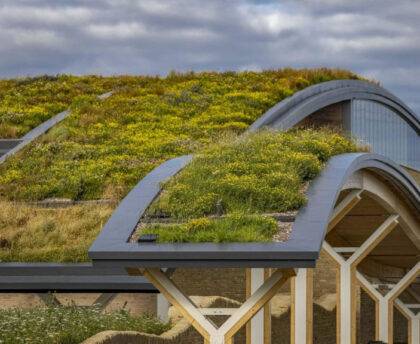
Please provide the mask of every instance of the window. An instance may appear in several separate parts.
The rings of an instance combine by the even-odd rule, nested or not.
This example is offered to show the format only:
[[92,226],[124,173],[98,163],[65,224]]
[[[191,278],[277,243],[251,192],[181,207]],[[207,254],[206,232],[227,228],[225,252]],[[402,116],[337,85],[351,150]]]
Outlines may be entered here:
[[412,127],[390,108],[375,101],[363,100],[353,100],[351,109],[350,128],[351,134],[363,144],[369,145],[373,152],[386,156],[398,163],[404,165],[420,170],[420,137]]

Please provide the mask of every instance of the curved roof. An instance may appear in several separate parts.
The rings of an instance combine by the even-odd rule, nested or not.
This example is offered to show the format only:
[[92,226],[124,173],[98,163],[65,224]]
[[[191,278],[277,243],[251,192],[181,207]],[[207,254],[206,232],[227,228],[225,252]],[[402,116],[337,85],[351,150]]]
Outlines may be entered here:
[[358,80],[335,80],[314,85],[296,93],[292,96],[280,102],[266,112],[250,126],[249,131],[254,131],[263,127],[270,127],[285,130],[289,129],[311,114],[329,105],[348,100],[357,99],[373,100],[388,106],[396,112],[420,134],[420,117],[413,112],[403,101],[383,88],[370,82]]
[[[321,247],[329,220],[340,192],[348,179],[356,172],[362,170],[370,170],[388,179],[420,213],[420,190],[418,184],[402,168],[383,156],[363,153],[364,154],[346,154],[332,158],[319,177],[313,181],[308,192],[308,204],[299,211],[288,242],[276,243],[177,244],[130,243],[129,239],[145,210],[161,190],[161,182],[177,173],[192,159],[190,155],[169,160],[152,171],[132,189],[119,205],[89,250],[89,255],[93,262],[93,271],[102,271],[101,266],[119,275],[121,267],[139,267],[143,266],[174,267],[186,266],[243,267],[310,267],[314,266]],[[368,82],[352,80],[341,80],[327,82],[310,87],[279,103],[269,110],[250,127],[250,132],[265,126],[281,129],[287,129],[317,110],[334,103],[355,98],[376,100],[393,108],[420,134],[420,118],[399,99],[380,87]],[[39,269],[49,274],[53,271],[51,267],[39,266]],[[109,285],[114,285],[115,279],[109,279]],[[9,267],[16,271],[17,266],[13,264]],[[67,275],[72,275],[74,271],[69,271]],[[5,276],[11,272],[4,271]]]
[[410,175],[403,169],[386,157],[377,154],[359,153],[351,153],[333,157],[321,174],[311,185],[307,193],[308,199],[307,205],[299,211],[295,221],[291,237],[288,241],[297,244],[304,241],[316,242],[320,250],[329,221],[338,197],[346,182],[354,173],[360,170],[371,170],[389,180],[406,198],[420,214],[420,189],[418,185]]
[[[360,170],[370,170],[390,180],[420,214],[420,190],[418,185],[406,171],[386,157],[377,154],[353,153],[332,157],[321,174],[311,185],[307,194],[308,204],[300,210],[293,225],[293,230],[288,241],[281,243],[229,243],[221,244],[207,243],[175,244],[133,243],[127,242],[146,209],[160,192],[162,181],[178,173],[191,159],[191,155],[169,160],[152,171],[127,195],[113,214],[89,250],[89,256],[95,264],[117,266],[157,266],[161,267],[202,266],[305,267],[314,265],[319,254],[329,221],[341,190],[351,175]],[[287,129],[298,123],[307,116],[324,107],[345,100],[356,99],[372,99],[395,109],[420,135],[420,118],[399,99],[381,87],[370,82],[354,80],[337,80],[323,83],[309,87],[282,101],[269,110],[250,126],[250,132],[266,126],[273,128]]]
[[188,266],[247,267],[307,267],[314,266],[323,242],[327,226],[339,194],[348,178],[357,171],[366,169],[374,171],[391,180],[394,185],[412,204],[420,212],[420,189],[412,177],[404,170],[390,160],[377,154],[361,153],[352,153],[336,156],[330,160],[320,176],[312,183],[308,193],[308,204],[298,212],[290,239],[281,243],[227,243],[223,244],[205,243],[186,243],[168,244],[146,243],[132,243],[128,241],[145,211],[160,191],[162,182],[179,171],[190,161],[191,157],[187,156],[169,160],[148,174],[123,200],[89,250],[89,255],[95,265],[135,267],[143,266],[174,267]]

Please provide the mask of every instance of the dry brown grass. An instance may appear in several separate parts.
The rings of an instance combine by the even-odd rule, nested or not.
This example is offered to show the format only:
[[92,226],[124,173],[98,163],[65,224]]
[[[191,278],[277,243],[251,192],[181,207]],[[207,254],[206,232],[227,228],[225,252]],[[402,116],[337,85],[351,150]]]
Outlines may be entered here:
[[105,204],[88,204],[74,205],[63,208],[46,208],[19,203],[4,201],[0,201],[0,261],[5,262],[15,261],[26,262],[44,261],[67,262],[88,261],[87,252],[89,247],[111,214],[114,206]]

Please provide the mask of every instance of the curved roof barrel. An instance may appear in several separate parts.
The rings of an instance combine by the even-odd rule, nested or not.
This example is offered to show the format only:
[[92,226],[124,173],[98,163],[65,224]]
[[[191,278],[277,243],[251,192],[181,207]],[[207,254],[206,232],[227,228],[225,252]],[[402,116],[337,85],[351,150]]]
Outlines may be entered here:
[[355,80],[335,80],[314,85],[306,88],[283,100],[271,108],[250,126],[249,131],[254,131],[264,127],[276,128],[286,130],[291,128],[306,117],[319,110],[329,105],[348,100],[356,99],[371,100],[381,103],[391,108],[403,118],[420,136],[420,118],[400,99],[382,87],[367,81]]
[[[279,243],[235,243],[217,244],[211,243],[177,244],[133,243],[127,242],[144,212],[161,190],[161,182],[183,168],[191,160],[190,156],[169,160],[151,172],[123,200],[89,250],[89,256],[97,266],[154,266],[169,267],[192,266],[223,266],[242,267],[246,266],[297,267],[314,266],[324,239],[327,226],[340,192],[349,177],[359,170],[372,170],[388,179],[420,213],[420,190],[418,185],[404,169],[386,157],[377,154],[363,153],[354,153],[333,157],[319,177],[313,181],[308,192],[308,204],[298,212],[289,241]],[[420,134],[420,121],[418,116],[398,98],[379,86],[369,82],[354,80],[340,80],[322,83],[303,90],[277,104],[251,125],[249,131],[255,131],[260,128],[267,127],[285,130],[291,128],[307,116],[331,104],[352,99],[365,99],[374,100],[392,108]],[[251,258],[249,252],[253,253]]]

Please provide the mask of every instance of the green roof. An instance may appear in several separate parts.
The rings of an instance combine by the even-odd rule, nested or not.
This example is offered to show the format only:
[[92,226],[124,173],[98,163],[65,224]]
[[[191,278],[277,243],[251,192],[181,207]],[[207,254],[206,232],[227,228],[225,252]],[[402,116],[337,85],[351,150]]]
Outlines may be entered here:
[[31,78],[27,78],[0,80],[0,138],[20,138],[29,131],[54,115],[66,109],[80,96],[98,95],[107,92],[114,88],[119,80],[115,78],[107,78],[96,76],[85,76],[81,77],[66,75],[60,75],[58,76],[44,76]]
[[225,142],[212,145],[196,155],[191,163],[184,168],[180,173],[165,183],[162,193],[149,208],[145,218],[145,223],[140,226],[137,234],[158,234],[158,242],[246,242],[269,241],[284,236],[283,230],[291,231],[269,214],[285,213],[297,210],[306,203],[305,192],[308,184],[322,169],[328,159],[335,155],[357,151],[358,147],[350,140],[328,129],[315,130],[307,129],[284,132],[265,131],[229,138]]
[[[323,69],[307,70],[286,69],[261,72],[221,73],[211,72],[179,74],[173,73],[164,78],[143,76],[105,78],[103,88],[99,87],[97,91],[73,98],[71,102],[72,114],[62,122],[0,166],[0,199],[4,206],[18,214],[27,212],[28,207],[36,211],[36,216],[16,222],[9,212],[0,212],[0,261],[87,261],[87,248],[119,200],[144,176],[163,161],[180,155],[198,152],[218,141],[222,137],[239,135],[253,122],[272,106],[283,99],[310,85],[334,79],[359,78],[348,71]],[[80,204],[61,209],[42,208],[32,203],[51,198],[64,198],[80,202],[90,200],[108,200],[106,204]],[[105,100],[98,100],[96,94],[114,89],[114,94]],[[74,223],[80,222],[80,226],[71,224],[71,218],[75,215]],[[82,217],[77,207],[85,209]]]

